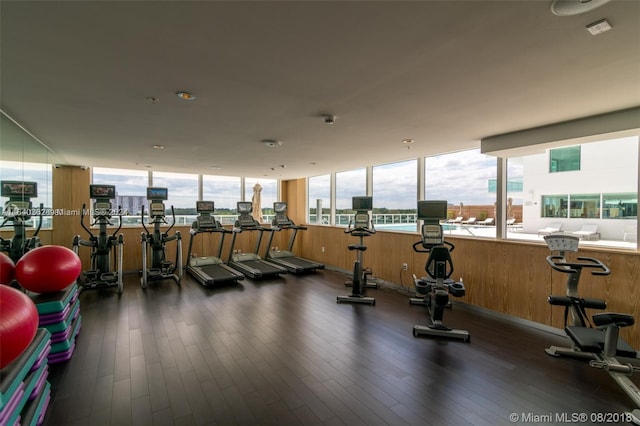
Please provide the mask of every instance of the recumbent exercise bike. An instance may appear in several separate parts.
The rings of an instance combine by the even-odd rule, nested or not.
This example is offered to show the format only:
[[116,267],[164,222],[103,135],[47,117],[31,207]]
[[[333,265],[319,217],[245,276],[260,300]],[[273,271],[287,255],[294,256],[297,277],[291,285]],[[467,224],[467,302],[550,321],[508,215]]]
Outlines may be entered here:
[[426,306],[430,322],[426,325],[414,325],[412,334],[416,337],[423,335],[460,339],[466,342],[470,341],[469,331],[450,328],[443,324],[444,308],[450,305],[449,296],[460,297],[465,296],[465,289],[462,282],[455,282],[450,278],[454,271],[451,253],[455,248],[453,244],[444,240],[443,228],[440,224],[440,219],[446,219],[447,213],[447,201],[418,201],[418,220],[424,220],[421,230],[421,240],[413,244],[414,251],[421,253],[430,253],[425,265],[427,276],[420,279],[413,275],[417,295],[423,296],[410,298],[410,304],[417,304]]

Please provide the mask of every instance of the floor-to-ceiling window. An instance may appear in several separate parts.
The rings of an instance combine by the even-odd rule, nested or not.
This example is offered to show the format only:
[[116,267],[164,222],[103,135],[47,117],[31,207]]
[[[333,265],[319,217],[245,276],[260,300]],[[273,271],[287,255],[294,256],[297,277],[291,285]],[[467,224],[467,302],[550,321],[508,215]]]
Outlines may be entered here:
[[375,225],[378,229],[416,232],[417,194],[417,159],[406,161],[374,166],[372,171],[373,191],[373,217]]
[[347,226],[353,216],[352,205],[352,200],[354,196],[363,196],[367,195],[366,180],[367,182],[367,171],[365,167],[360,169],[351,170],[336,173],[336,215],[335,224],[341,226]]
[[331,175],[327,174],[325,175],[310,177],[308,180],[308,219],[309,223],[318,224],[331,224]]

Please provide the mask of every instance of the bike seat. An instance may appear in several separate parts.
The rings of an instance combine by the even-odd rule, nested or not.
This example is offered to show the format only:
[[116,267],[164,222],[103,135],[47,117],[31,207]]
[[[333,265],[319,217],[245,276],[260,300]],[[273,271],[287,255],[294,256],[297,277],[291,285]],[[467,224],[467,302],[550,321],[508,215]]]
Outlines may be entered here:
[[630,326],[634,324],[634,317],[630,315],[626,314],[607,312],[593,315],[593,321],[596,326],[600,327],[604,327],[612,324],[618,327],[623,327]]

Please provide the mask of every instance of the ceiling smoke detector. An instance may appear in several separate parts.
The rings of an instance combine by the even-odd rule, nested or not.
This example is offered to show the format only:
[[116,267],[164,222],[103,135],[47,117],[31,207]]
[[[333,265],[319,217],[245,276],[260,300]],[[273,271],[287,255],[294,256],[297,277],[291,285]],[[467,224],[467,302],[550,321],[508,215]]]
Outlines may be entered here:
[[609,2],[611,0],[553,0],[551,4],[551,9],[552,13],[558,16],[570,16],[577,15],[588,12],[601,6]]
[[282,143],[283,142],[270,139],[265,139],[261,141],[264,145],[270,148],[272,148],[277,147],[282,145]]

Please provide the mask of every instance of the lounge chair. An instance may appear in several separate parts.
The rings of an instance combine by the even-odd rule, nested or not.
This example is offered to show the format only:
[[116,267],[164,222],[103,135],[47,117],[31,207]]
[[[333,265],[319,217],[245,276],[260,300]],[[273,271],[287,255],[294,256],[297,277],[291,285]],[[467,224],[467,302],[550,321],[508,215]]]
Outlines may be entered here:
[[538,236],[542,236],[551,234],[559,232],[562,230],[562,224],[559,222],[553,222],[555,223],[551,223],[546,227],[538,230]]
[[458,224],[463,222],[463,216],[459,216],[454,219],[447,220],[447,223]]
[[508,226],[510,226],[515,225],[516,219],[514,218],[509,218],[511,219],[507,219],[506,224]]
[[476,217],[470,217],[469,219],[465,220],[462,221],[462,224],[466,224],[471,225],[476,223]]
[[600,233],[598,233],[598,225],[592,224],[584,224],[579,231],[572,232],[573,235],[577,236],[581,239],[592,240],[596,240],[600,238]]
[[478,224],[482,225],[491,226],[489,225],[494,225],[494,218],[485,218],[487,219],[478,222]]

